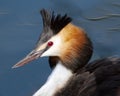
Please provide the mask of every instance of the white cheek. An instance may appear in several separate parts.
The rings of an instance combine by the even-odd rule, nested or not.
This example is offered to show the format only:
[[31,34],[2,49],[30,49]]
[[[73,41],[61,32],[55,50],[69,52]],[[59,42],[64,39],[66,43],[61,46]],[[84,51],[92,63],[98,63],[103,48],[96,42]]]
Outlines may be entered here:
[[52,41],[53,43],[53,45],[46,51],[41,55],[41,57],[48,56],[59,56],[60,54],[60,48],[61,50],[60,46],[62,43],[61,38],[58,36],[52,38],[48,41]]

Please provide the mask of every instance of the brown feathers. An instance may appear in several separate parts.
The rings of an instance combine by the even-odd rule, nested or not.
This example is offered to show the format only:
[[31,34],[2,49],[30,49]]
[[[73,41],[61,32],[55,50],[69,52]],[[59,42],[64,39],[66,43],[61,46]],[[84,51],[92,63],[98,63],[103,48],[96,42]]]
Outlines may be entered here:
[[73,24],[70,23],[62,29],[57,35],[61,36],[63,44],[61,46],[61,52],[59,57],[62,62],[66,67],[71,69],[74,72],[83,67],[89,60],[92,54],[92,45],[89,39],[85,33],[82,29],[78,27],[73,25]]

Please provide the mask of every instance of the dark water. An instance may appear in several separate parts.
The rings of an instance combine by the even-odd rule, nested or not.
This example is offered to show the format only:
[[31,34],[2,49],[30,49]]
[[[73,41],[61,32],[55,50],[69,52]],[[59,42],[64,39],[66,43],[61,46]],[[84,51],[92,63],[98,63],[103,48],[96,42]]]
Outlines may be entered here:
[[11,0],[13,1],[7,0],[0,0],[0,63],[0,96],[32,96],[33,93],[44,83],[51,71],[48,64],[47,58],[42,58],[38,60],[34,61],[27,65],[23,67],[16,69],[11,69],[12,66],[34,48],[34,46],[37,40],[42,29],[42,24],[41,17],[39,13],[39,10],[43,8],[53,10],[57,13],[62,13],[62,14],[66,13],[70,16],[73,17],[73,23],[84,28],[87,32],[87,33],[93,42],[94,46],[94,55],[92,59],[93,59],[115,55],[120,56],[120,0],[58,0],[18,0]]

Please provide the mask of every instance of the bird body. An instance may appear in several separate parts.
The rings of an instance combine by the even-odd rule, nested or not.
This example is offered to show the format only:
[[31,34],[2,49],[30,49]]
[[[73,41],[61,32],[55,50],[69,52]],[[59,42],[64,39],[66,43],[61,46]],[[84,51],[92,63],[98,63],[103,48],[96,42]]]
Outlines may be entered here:
[[56,15],[52,14],[48,11],[44,9],[40,11],[42,16],[43,22],[43,31],[41,34],[34,50],[29,53],[25,58],[20,61],[15,65],[12,67],[15,68],[21,66],[31,61],[40,57],[49,56],[49,62],[50,66],[53,70],[51,74],[48,78],[46,82],[33,96],[120,96],[120,58],[114,57],[110,57],[94,61],[90,63],[88,63],[88,62],[92,55],[93,50],[92,43],[83,29],[71,23],[71,18],[66,15],[62,16],[60,14]]
[[54,95],[52,96],[120,96],[120,78],[120,58],[114,57],[108,57],[110,58],[106,58],[95,61],[92,62],[87,64],[84,68],[79,70],[78,72],[73,74],[73,75],[67,84],[67,85]]

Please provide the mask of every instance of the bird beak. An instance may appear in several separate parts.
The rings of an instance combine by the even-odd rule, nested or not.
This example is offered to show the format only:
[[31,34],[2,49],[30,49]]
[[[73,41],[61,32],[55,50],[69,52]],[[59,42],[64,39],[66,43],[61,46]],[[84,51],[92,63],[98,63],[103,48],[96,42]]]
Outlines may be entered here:
[[35,50],[31,51],[27,56],[14,65],[12,68],[16,68],[24,65],[34,60],[39,58],[45,50],[46,49],[39,50],[38,52],[35,48]]

